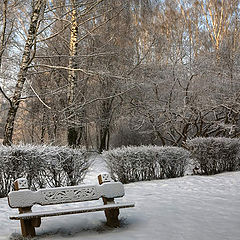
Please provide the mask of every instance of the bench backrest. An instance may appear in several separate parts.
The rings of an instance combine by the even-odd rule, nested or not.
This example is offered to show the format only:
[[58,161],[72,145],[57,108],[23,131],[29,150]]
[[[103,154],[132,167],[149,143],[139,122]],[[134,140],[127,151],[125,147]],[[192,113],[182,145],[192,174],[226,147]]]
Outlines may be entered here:
[[101,178],[107,180],[100,185],[82,185],[65,187],[61,187],[45,189],[41,189],[37,191],[32,191],[28,189],[27,179],[22,178],[16,180],[14,184],[18,186],[19,191],[13,191],[8,194],[8,198],[9,206],[13,208],[31,207],[35,204],[44,205],[48,205],[64,203],[78,202],[94,200],[97,200],[102,197],[109,198],[116,198],[124,196],[124,188],[122,183],[118,182],[112,182],[110,178],[106,174]]

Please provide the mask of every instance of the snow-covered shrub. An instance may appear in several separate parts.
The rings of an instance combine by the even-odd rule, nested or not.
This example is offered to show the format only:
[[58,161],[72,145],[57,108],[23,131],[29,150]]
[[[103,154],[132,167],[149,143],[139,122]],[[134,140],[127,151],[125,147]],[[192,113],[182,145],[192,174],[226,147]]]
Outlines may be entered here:
[[0,197],[5,197],[11,188],[14,180],[20,177],[25,177],[28,179],[31,189],[36,189],[46,187],[51,187],[71,185],[76,185],[82,181],[90,164],[89,160],[88,160],[86,151],[78,149],[73,149],[66,147],[60,147],[41,145],[14,145],[10,147],[6,146],[0,146]]
[[199,173],[208,175],[220,173],[226,171],[232,171],[239,170],[240,166],[240,158],[239,154],[240,148],[240,143],[239,139],[223,138],[218,138],[211,137],[207,138],[196,138],[187,141],[186,145],[189,149],[193,158],[194,163],[199,169]]
[[187,167],[189,158],[189,152],[184,149],[176,147],[170,147],[148,146],[142,146],[138,147],[126,147],[118,148],[108,151],[103,152],[103,156],[105,159],[110,170],[112,177],[124,183],[147,180],[170,178],[183,176]]
[[86,151],[78,149],[74,149],[66,147],[48,147],[44,150],[44,154],[47,156],[44,162],[46,167],[39,176],[46,180],[47,186],[54,187],[70,185],[76,185],[82,181],[87,171],[90,164]]
[[189,163],[190,153],[186,150],[182,148],[176,147],[161,147],[161,151],[159,153],[159,163],[161,166],[163,173],[166,178],[171,178],[180,177],[184,176],[186,170]]
[[10,191],[11,183],[11,179],[9,179],[11,174],[9,173],[11,168],[10,166],[9,168],[8,160],[10,159],[8,155],[9,155],[9,152],[7,147],[3,146],[1,146],[0,155],[0,197],[4,197]]

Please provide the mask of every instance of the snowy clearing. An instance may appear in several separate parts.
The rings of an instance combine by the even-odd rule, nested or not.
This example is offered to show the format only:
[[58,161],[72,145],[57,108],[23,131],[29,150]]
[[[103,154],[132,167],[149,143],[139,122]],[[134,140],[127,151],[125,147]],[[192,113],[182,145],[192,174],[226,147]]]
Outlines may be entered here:
[[[36,239],[79,239],[94,240],[101,239],[110,240],[150,239],[173,240],[240,240],[240,172],[233,172],[210,176],[187,176],[180,178],[133,183],[124,186],[126,194],[122,201],[133,201],[137,204],[135,208],[120,210],[121,228],[111,229],[105,226],[105,217],[103,212],[61,216],[57,217],[43,218],[41,227],[36,229],[37,235]],[[4,198],[0,200],[0,240],[5,239],[19,239],[20,230],[19,221],[9,221],[8,215],[18,212],[16,209],[10,209],[7,203],[7,199]],[[96,158],[95,162],[86,178],[85,183],[96,183],[98,173],[107,171],[100,158]],[[92,202],[74,203],[75,206],[87,206],[92,205]],[[63,205],[49,206],[56,209]],[[38,206],[34,209],[46,209]],[[73,205],[71,204],[66,204],[66,208]]]

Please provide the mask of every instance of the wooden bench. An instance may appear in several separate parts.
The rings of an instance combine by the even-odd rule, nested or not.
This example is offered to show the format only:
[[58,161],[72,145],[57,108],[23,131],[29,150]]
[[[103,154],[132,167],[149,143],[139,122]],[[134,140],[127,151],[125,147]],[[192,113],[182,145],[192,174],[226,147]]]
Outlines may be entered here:
[[[122,183],[113,181],[108,174],[102,174],[98,176],[99,185],[83,185],[42,189],[35,191],[28,190],[28,181],[24,178],[17,179],[14,183],[14,190],[8,194],[8,201],[10,208],[19,208],[19,214],[10,216],[10,219],[15,220],[20,220],[22,235],[25,237],[36,237],[35,228],[40,226],[42,217],[58,216],[62,215],[71,214],[100,211],[105,211],[105,215],[107,220],[107,225],[111,227],[119,227],[119,222],[118,217],[120,208],[125,208],[134,207],[134,203],[129,203],[125,202],[119,203],[115,203],[114,198],[124,197],[124,188]],[[81,207],[69,209],[65,209],[36,212],[32,212],[31,207],[36,204],[42,205],[48,205],[70,203],[97,200],[102,197],[103,205],[88,207]]]

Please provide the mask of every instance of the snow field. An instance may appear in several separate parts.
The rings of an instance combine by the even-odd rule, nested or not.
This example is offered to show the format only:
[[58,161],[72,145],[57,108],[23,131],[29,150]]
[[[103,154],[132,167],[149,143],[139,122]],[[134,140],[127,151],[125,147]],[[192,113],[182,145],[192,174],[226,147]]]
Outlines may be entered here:
[[[171,240],[240,240],[240,172],[230,172],[212,176],[187,176],[180,178],[133,183],[125,185],[125,197],[116,201],[133,201],[137,204],[135,208],[125,209],[120,209],[121,228],[111,229],[105,226],[105,217],[103,212],[90,213],[46,218],[42,218],[42,225],[37,229],[37,235],[36,239],[55,239],[72,239],[97,240],[101,239],[108,240],[152,239]],[[9,221],[8,216],[12,213],[16,213],[17,209],[10,209],[7,203],[7,199],[3,197],[0,201],[0,240],[5,239],[19,239],[20,227],[18,221]],[[106,172],[106,168],[99,157],[96,157],[94,164],[91,168],[85,179],[85,183],[90,183],[95,184],[99,173]],[[90,206],[93,202],[66,204],[66,208],[74,205],[85,206]],[[46,209],[52,209],[63,208],[62,204],[53,206],[46,206]],[[45,209],[45,207],[36,206],[35,209]],[[95,202],[100,205],[101,200]]]

